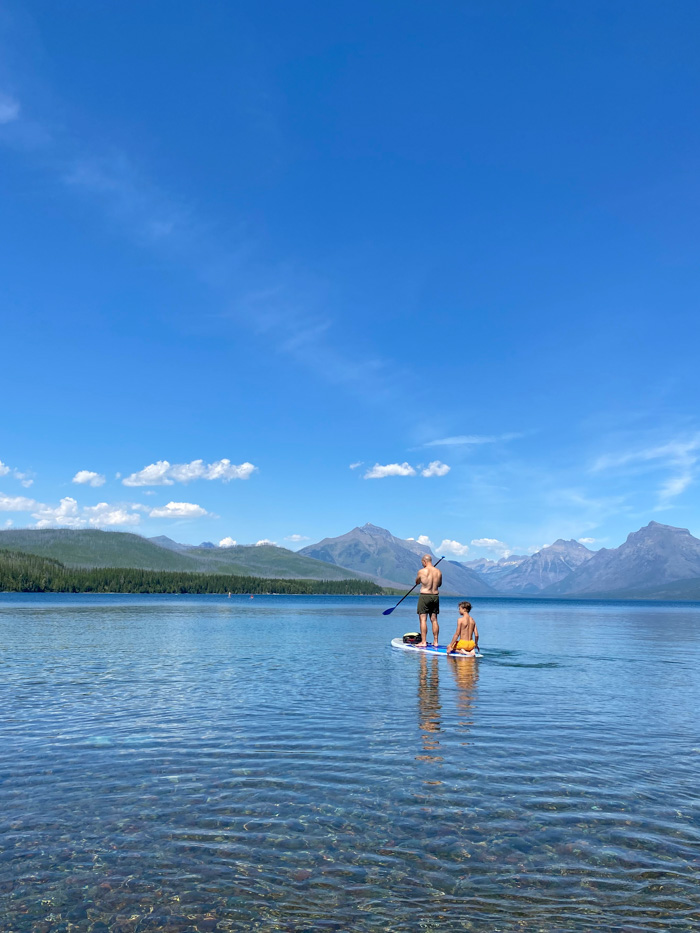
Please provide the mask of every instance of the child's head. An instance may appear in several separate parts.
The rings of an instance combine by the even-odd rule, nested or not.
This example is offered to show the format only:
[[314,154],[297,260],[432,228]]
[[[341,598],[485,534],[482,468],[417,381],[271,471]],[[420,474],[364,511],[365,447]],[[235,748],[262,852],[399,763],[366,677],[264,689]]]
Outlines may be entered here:
[[461,612],[470,613],[472,608],[471,603],[467,601],[459,602],[458,609]]

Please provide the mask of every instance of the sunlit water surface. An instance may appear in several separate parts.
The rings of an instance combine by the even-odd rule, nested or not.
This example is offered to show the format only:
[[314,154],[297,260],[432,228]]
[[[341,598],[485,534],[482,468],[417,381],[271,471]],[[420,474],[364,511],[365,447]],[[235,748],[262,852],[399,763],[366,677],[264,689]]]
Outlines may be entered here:
[[[382,616],[391,601],[380,598],[266,597],[0,596],[0,927],[4,932],[253,930],[458,931],[700,930],[700,609],[699,605],[480,600],[474,606],[485,657],[477,661],[420,656],[390,649],[390,638],[415,627],[414,604]],[[452,635],[457,600],[443,599],[443,636]]]

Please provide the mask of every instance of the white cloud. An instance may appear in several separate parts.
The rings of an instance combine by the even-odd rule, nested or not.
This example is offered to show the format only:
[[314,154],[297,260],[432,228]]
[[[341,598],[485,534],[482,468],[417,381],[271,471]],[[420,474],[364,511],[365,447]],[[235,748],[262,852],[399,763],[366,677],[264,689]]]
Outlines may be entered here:
[[679,475],[668,479],[662,485],[659,491],[660,505],[666,502],[670,499],[681,494],[690,486],[694,478],[694,472],[689,469]]
[[449,553],[459,557],[464,557],[468,555],[469,551],[469,546],[461,543],[455,540],[444,539],[436,550],[440,553]]
[[578,539],[577,539],[579,543],[586,545],[593,544],[598,540],[592,537],[583,537]]
[[8,95],[0,93],[0,124],[7,124],[19,118],[21,108],[19,102],[14,98]]
[[122,480],[123,484],[128,486],[173,485],[177,482],[186,483],[197,479],[230,481],[236,479],[248,479],[258,468],[248,462],[238,465],[232,464],[230,460],[225,458],[207,465],[201,458],[186,464],[172,464],[166,460],[158,461],[145,467],[140,471],[133,473]]
[[137,525],[140,521],[140,516],[138,513],[129,511],[128,508],[111,506],[106,503],[100,503],[93,507],[84,507],[83,512],[87,519],[89,524],[100,527],[107,526],[120,526]]
[[4,524],[4,528],[9,528],[13,527],[14,523],[12,519],[7,519]]
[[237,546],[237,541],[230,537],[231,536],[227,536],[220,540],[218,546],[221,548],[228,548]]
[[41,504],[35,500],[21,496],[17,496],[13,497],[0,494],[0,511],[30,511],[36,508]]
[[354,470],[358,468],[363,465],[364,461],[358,461],[350,464],[349,467],[350,470]]
[[421,470],[421,476],[425,477],[444,476],[450,471],[450,467],[438,460],[431,462],[427,467]]
[[472,546],[485,549],[490,550],[504,557],[509,556],[512,552],[508,545],[498,539],[486,538],[482,538],[478,539],[474,539],[470,542]]
[[405,462],[402,464],[397,463],[382,465],[377,463],[365,473],[364,479],[383,478],[393,476],[416,476],[416,471],[409,463]]
[[277,547],[278,546],[276,542],[266,539],[261,539],[255,543],[255,547],[264,546],[273,546]]
[[377,463],[372,467],[368,469],[364,475],[363,479],[375,479],[396,476],[417,476],[419,471],[422,477],[444,476],[450,471],[450,467],[438,460],[431,462],[425,469],[421,463],[416,468],[407,462],[399,463],[392,463],[384,465]]
[[103,502],[91,507],[80,507],[75,499],[68,497],[63,498],[57,506],[51,506],[26,497],[10,497],[0,494],[0,511],[30,511],[36,522],[36,528],[61,527],[77,528],[134,525],[140,523],[140,515],[132,510],[132,506],[123,504],[113,505]]
[[11,468],[0,460],[0,476],[6,476],[11,474],[15,479],[19,480],[23,487],[28,488],[32,486],[34,481],[30,473],[22,472],[15,468]]
[[70,497],[64,497],[56,508],[47,505],[37,504],[37,511],[33,513],[33,517],[37,520],[36,527],[41,528],[60,526],[75,528],[85,527],[86,521],[81,515],[77,501]]
[[56,508],[36,502],[33,516],[37,521],[35,527],[39,528],[58,527],[80,528],[91,527],[102,527],[131,526],[139,524],[140,516],[137,512],[131,511],[131,505],[114,505],[104,502],[88,507],[80,507],[75,499],[71,497],[64,497]]
[[128,476],[122,480],[123,485],[131,487],[149,485],[173,485],[175,481],[170,478],[169,473],[171,469],[171,465],[166,459],[147,466],[141,470]]
[[192,519],[202,517],[209,514],[205,509],[196,504],[184,502],[177,502],[171,501],[165,506],[154,508],[149,513],[149,517],[154,518],[177,518]]
[[424,447],[443,446],[465,446],[474,445],[474,446],[507,441],[519,438],[523,435],[517,433],[507,433],[495,436],[473,435],[462,435],[443,438],[432,441],[423,445]]
[[291,534],[293,535],[286,536],[284,540],[289,541],[294,543],[298,543],[304,541],[310,540],[308,536],[297,534]]
[[433,543],[430,538],[426,535],[421,535],[416,538],[410,537],[405,540],[414,541],[419,544],[427,548],[433,548]]
[[92,487],[101,487],[106,481],[106,477],[103,475],[96,472],[85,470],[80,470],[75,475],[71,481],[76,484],[88,485]]

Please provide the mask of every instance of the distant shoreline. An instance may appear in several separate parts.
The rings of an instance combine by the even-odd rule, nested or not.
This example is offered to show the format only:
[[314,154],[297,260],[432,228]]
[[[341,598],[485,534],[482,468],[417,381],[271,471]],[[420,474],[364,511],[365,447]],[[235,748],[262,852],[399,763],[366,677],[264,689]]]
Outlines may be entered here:
[[[484,603],[494,602],[515,601],[525,603],[581,603],[585,604],[618,603],[645,603],[651,606],[663,604],[672,604],[685,607],[700,607],[700,599],[679,599],[642,596],[572,596],[516,595],[505,594],[474,597],[475,610]],[[0,596],[98,596],[166,596],[170,597],[189,596],[198,596],[227,599],[227,592],[206,592],[132,591],[127,592],[116,590],[112,591],[38,590],[10,590],[2,589]],[[367,598],[387,598],[396,597],[399,593],[343,593],[321,592],[261,592],[253,594],[242,592],[231,594],[231,598],[260,597],[306,597]],[[458,600],[462,597],[455,595],[443,595],[443,599]],[[408,596],[410,602],[415,602],[418,597]]]

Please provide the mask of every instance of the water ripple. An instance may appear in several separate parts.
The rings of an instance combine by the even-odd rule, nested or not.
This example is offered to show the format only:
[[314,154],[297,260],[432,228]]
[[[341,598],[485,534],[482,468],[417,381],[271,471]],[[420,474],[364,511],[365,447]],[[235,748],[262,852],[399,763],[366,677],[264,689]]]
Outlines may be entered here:
[[[381,616],[382,600],[159,598],[0,598],[0,912],[6,933],[270,931],[350,930],[355,931],[651,931],[700,929],[700,803],[697,795],[700,628],[698,607],[486,601],[479,616],[485,657],[475,664],[385,651],[398,623]],[[664,630],[664,658],[653,655],[658,630]],[[524,606],[528,606],[528,644],[522,643]]]

